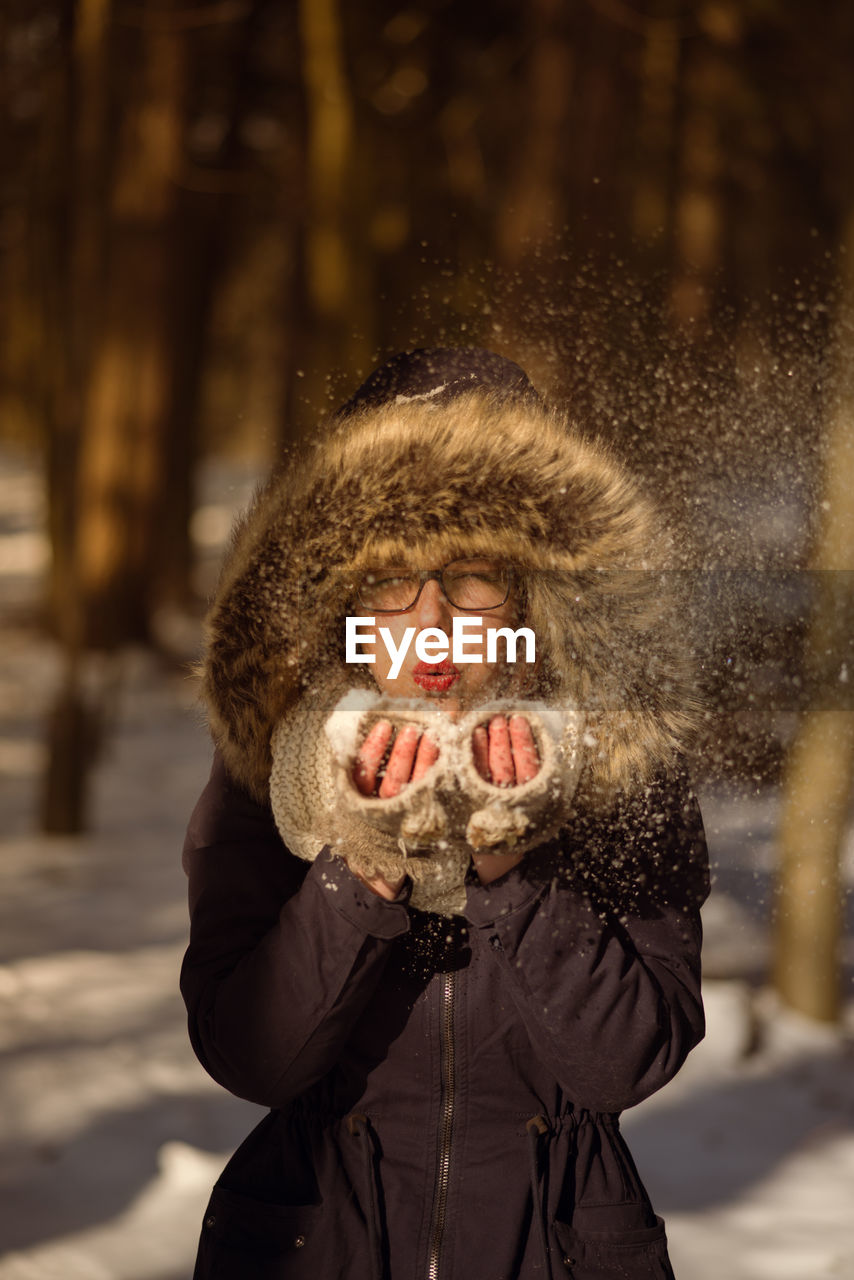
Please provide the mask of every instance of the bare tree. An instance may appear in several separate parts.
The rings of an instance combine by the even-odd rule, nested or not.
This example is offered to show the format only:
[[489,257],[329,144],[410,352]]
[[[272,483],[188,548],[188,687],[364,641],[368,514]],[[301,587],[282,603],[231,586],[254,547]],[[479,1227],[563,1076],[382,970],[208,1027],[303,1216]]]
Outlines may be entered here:
[[339,0],[299,0],[299,29],[305,111],[303,205],[300,229],[302,267],[295,280],[297,295],[291,341],[297,364],[287,393],[286,426],[288,433],[299,430],[336,391],[327,381],[334,371],[346,379],[368,368],[373,341],[372,255],[365,236],[364,193],[370,186],[367,156],[359,149],[364,136],[358,131],[351,83],[346,60],[346,35]]
[[[168,480],[164,429],[171,390],[170,247],[181,150],[185,77],[185,40],[172,21],[179,5],[133,10],[122,27],[109,0],[79,0],[70,15],[67,98],[56,105],[67,110],[67,122],[61,122],[71,159],[62,170],[66,184],[58,279],[64,279],[54,344],[57,382],[53,399],[51,501],[54,554],[54,617],[66,654],[66,676],[50,721],[43,826],[52,831],[77,831],[85,824],[85,778],[103,709],[84,677],[91,649],[110,651],[130,639],[146,639],[159,514]],[[115,111],[118,82],[124,94],[120,111]]]
[[838,696],[845,691],[848,674],[840,660],[853,623],[848,595],[839,571],[854,571],[854,344],[854,212],[844,228],[841,294],[836,326],[835,383],[827,431],[822,519],[813,562],[819,584],[817,603],[807,639],[804,669],[817,705],[804,713],[789,757],[780,835],[779,893],[774,942],[774,984],[785,1002],[810,1017],[831,1022],[838,1018],[840,1009],[840,943],[842,930],[840,860],[854,778],[854,714]]

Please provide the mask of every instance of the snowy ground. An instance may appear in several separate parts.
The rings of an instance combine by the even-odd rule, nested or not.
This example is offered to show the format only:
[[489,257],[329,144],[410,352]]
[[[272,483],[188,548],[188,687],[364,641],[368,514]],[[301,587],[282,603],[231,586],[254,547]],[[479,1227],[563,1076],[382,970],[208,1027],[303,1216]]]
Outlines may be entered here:
[[[0,608],[9,622],[0,682],[0,794],[4,835],[0,872],[0,1280],[189,1280],[200,1218],[211,1183],[230,1152],[261,1112],[230,1098],[208,1080],[189,1051],[176,980],[187,924],[179,851],[185,818],[207,774],[208,745],[194,708],[194,690],[182,672],[140,652],[125,654],[115,668],[114,728],[95,775],[91,834],[76,840],[35,835],[33,816],[43,758],[42,719],[60,672],[57,654],[26,622],[43,547],[34,524],[38,498],[27,465],[4,458],[0,539]],[[625,1116],[625,1128],[657,1207],[666,1217],[678,1280],[854,1280],[854,1054],[851,1037],[781,1015],[755,981],[765,965],[776,796],[719,789],[702,795],[718,885],[706,911],[709,1035],[671,1087]],[[199,522],[199,540],[214,542],[223,523],[213,502]],[[845,875],[850,888],[854,858],[848,852]]]

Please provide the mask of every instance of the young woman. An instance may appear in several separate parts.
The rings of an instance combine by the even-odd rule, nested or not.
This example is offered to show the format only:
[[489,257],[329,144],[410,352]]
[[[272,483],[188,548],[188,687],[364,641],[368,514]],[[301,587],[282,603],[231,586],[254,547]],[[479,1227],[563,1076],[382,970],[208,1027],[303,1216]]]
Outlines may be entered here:
[[[204,1218],[196,1277],[529,1280],[567,1275],[579,1280],[672,1276],[663,1232],[620,1133],[618,1114],[668,1082],[702,1034],[699,908],[708,887],[699,811],[679,764],[693,709],[677,623],[662,584],[663,543],[653,511],[619,463],[544,405],[518,366],[484,351],[457,349],[403,354],[379,369],[349,401],[308,457],[270,482],[237,532],[210,615],[203,688],[218,752],[184,847],[193,928],[181,978],[195,1052],[224,1087],[271,1109],[222,1172]],[[532,632],[536,654],[511,653],[488,642],[488,629]],[[463,618],[465,661],[433,656]],[[346,618],[355,622],[371,662],[347,660]]]

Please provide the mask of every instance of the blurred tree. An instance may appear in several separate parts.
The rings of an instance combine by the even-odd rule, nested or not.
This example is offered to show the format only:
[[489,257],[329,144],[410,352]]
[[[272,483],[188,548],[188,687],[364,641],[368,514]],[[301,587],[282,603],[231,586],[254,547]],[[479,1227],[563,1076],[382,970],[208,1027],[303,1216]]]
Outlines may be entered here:
[[801,717],[787,763],[783,810],[779,834],[780,859],[774,941],[773,981],[784,1002],[812,1018],[837,1021],[842,1009],[841,956],[844,893],[840,867],[854,787],[854,712],[847,694],[849,675],[846,658],[854,626],[851,584],[854,571],[854,215],[854,175],[851,164],[850,125],[854,112],[854,84],[850,76],[828,79],[828,69],[854,48],[854,13],[850,6],[834,6],[820,36],[803,55],[802,65],[814,80],[807,117],[804,102],[789,122],[789,131],[809,139],[817,219],[831,224],[836,302],[826,355],[829,372],[822,446],[823,480],[819,496],[812,562],[819,585],[803,658],[803,672],[812,699]]
[[842,249],[842,283],[836,325],[835,368],[825,449],[825,479],[819,529],[813,563],[820,586],[809,630],[803,667],[813,703],[803,714],[789,755],[780,833],[780,862],[774,944],[773,981],[784,1002],[801,1012],[819,1020],[837,1021],[841,1008],[840,972],[843,899],[840,866],[854,786],[854,711],[846,708],[848,674],[845,657],[854,624],[851,589],[854,572],[854,340],[854,212],[845,225]]
[[[570,400],[579,419],[619,441],[675,510],[701,509],[716,526],[703,551],[727,559],[743,549],[710,492],[766,487],[784,462],[804,486],[818,459],[816,371],[820,370],[841,217],[850,205],[852,9],[836,1],[816,24],[806,0],[581,0],[577,5],[497,0],[488,7],[425,3],[255,0],[8,0],[0,17],[5,104],[3,139],[11,174],[0,204],[1,429],[20,433],[44,419],[53,553],[50,597],[55,626],[73,653],[150,637],[158,610],[187,598],[192,465],[200,450],[269,456],[271,439],[294,440],[388,350],[420,343],[484,342],[526,362],[545,389]],[[716,758],[736,758],[724,740]]]
[[683,61],[677,143],[677,177],[673,214],[673,261],[669,303],[675,322],[688,334],[705,335],[707,325],[699,323],[708,319],[722,263],[724,186],[721,181],[724,164],[720,138],[726,117],[726,103],[733,90],[734,69],[713,38],[691,44]]
[[223,188],[214,180],[202,201],[185,155],[190,75],[189,34],[202,26],[247,16],[247,5],[223,4],[189,9],[178,2],[116,8],[109,0],[79,0],[66,9],[64,75],[58,76],[46,136],[49,180],[45,303],[54,378],[49,408],[51,527],[54,548],[52,605],[56,628],[68,655],[66,677],[51,724],[43,822],[48,830],[79,829],[84,820],[84,776],[100,716],[97,698],[82,676],[92,651],[111,651],[128,642],[151,640],[155,612],[166,603],[185,605],[188,596],[190,475],[195,456],[195,421],[207,314],[216,273],[216,205]]
[[50,600],[53,623],[66,649],[65,672],[47,726],[48,750],[42,801],[42,826],[47,832],[72,833],[85,829],[87,819],[87,779],[97,745],[101,709],[83,687],[84,650],[87,642],[85,605],[82,596],[78,562],[79,466],[84,391],[93,336],[97,324],[102,275],[100,246],[104,233],[104,194],[108,171],[108,36],[109,4],[102,0],[68,1],[62,10],[61,43],[46,114],[42,197],[44,214],[41,274],[47,361],[46,395],[48,507],[52,550]]
[[[167,22],[184,8],[177,3],[139,12],[138,23],[115,29],[114,51],[125,68],[125,99],[114,136],[103,238],[103,293],[85,386],[78,458],[74,574],[82,644],[110,648],[123,641],[148,638],[157,525],[163,495],[173,480],[166,468],[168,407],[172,394],[175,347],[170,319],[174,258],[172,251],[182,153],[187,68],[185,37]],[[86,3],[80,9],[81,22],[86,22]],[[103,0],[87,0],[104,10]]]
[[[572,128],[570,109],[576,57],[566,22],[566,7],[557,0],[536,0],[526,7],[527,46],[520,99],[523,113],[514,131],[504,195],[495,216],[493,231],[496,261],[508,286],[499,309],[501,344],[507,351],[515,351],[536,382],[548,377],[549,344],[527,332],[527,317],[514,306],[514,296],[520,292],[538,294],[545,304],[552,289],[543,277],[559,254],[560,230],[565,224],[569,194],[564,176],[565,141]],[[581,148],[573,156],[571,181],[576,178]]]
[[364,205],[371,189],[370,159],[357,134],[352,89],[346,61],[345,32],[338,0],[299,0],[299,28],[305,115],[303,216],[299,228],[301,251],[297,254],[300,267],[294,278],[296,322],[290,335],[295,361],[285,416],[286,431],[292,438],[334,399],[334,387],[367,371],[373,346],[373,284]]
[[677,130],[677,92],[680,80],[680,64],[682,55],[681,24],[677,6],[670,0],[654,0],[643,28],[643,39],[638,70],[639,96],[636,130],[637,134],[637,166],[633,180],[632,231],[642,244],[667,238],[671,217],[671,176],[674,141]]
[[195,501],[195,469],[201,445],[200,403],[213,303],[233,251],[232,226],[254,183],[241,136],[246,101],[251,91],[251,55],[257,12],[250,3],[232,4],[181,11],[187,38],[181,162],[172,179],[174,187],[167,253],[166,313],[163,319],[169,365],[169,382],[162,423],[162,483],[156,488],[152,543],[147,564],[148,626],[162,610],[186,610],[192,597],[193,553],[189,534]]

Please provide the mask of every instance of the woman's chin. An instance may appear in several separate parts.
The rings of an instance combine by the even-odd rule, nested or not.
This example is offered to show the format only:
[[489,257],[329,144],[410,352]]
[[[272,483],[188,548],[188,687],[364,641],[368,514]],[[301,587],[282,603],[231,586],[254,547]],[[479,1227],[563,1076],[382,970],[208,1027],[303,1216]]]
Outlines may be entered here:
[[411,679],[398,678],[397,680],[384,682],[379,688],[384,697],[424,701],[451,718],[456,718],[461,709],[463,701],[461,697],[458,682],[446,689],[428,688]]
[[438,710],[452,718],[456,718],[461,706],[461,700],[458,682],[446,689],[425,688],[414,681],[411,686],[411,691],[407,696],[421,699],[427,701]]

